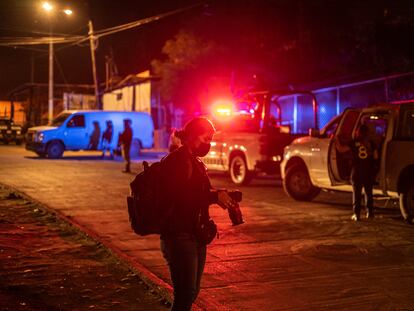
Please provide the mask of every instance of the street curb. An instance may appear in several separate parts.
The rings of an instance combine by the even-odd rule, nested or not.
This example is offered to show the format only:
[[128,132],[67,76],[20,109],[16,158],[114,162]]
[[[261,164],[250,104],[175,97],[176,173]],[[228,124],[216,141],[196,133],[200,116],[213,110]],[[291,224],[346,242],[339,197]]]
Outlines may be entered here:
[[[12,186],[0,183],[0,185],[10,191],[18,193],[19,196],[38,205],[48,213],[56,215],[60,219],[77,229],[80,234],[92,239],[104,247],[108,252],[112,254],[118,259],[128,265],[129,268],[136,273],[139,278],[153,291],[159,296],[170,303],[172,303],[172,296],[173,291],[171,286],[157,276],[144,266],[123,253],[118,249],[106,241],[104,241],[96,234],[72,218],[65,215],[61,212],[52,208],[45,203],[41,202],[22,191]],[[207,309],[202,308],[194,304],[192,310],[198,311],[203,310],[214,310],[207,307]],[[211,304],[203,299],[203,305],[209,306]]]

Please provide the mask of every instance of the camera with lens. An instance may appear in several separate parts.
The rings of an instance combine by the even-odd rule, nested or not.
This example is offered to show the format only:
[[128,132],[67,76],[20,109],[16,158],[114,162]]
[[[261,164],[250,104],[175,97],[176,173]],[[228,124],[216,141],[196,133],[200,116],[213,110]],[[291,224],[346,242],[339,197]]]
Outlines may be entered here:
[[[238,204],[237,205],[233,207],[228,209],[229,216],[233,226],[234,226],[245,223],[244,222],[242,214],[242,213]],[[233,190],[235,191],[228,191],[228,194],[232,199],[233,200],[238,203],[242,201],[242,192],[238,190]]]

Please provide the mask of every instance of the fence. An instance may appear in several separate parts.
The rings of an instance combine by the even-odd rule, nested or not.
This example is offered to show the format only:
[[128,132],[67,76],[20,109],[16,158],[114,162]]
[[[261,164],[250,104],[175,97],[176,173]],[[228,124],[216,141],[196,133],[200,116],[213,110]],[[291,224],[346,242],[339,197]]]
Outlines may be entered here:
[[[335,116],[342,112],[348,107],[360,108],[367,107],[380,103],[386,103],[394,101],[414,99],[414,72],[383,77],[369,80],[312,90],[317,99],[319,107],[317,116],[320,129]],[[290,125],[293,133],[307,133],[309,128],[314,127],[312,104],[312,97],[305,95],[288,95],[280,98],[279,103],[282,109],[282,123],[285,125]]]

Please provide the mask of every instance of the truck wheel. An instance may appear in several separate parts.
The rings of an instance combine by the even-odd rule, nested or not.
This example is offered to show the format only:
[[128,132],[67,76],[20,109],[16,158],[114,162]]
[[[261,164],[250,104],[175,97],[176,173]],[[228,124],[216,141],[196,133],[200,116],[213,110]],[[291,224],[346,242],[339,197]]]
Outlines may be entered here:
[[50,143],[47,148],[47,152],[48,158],[53,159],[57,159],[62,157],[64,150],[63,144],[57,141],[56,141]]
[[231,158],[229,171],[232,182],[239,185],[244,185],[248,184],[251,180],[253,176],[252,172],[248,170],[246,161],[244,156],[240,155],[237,155]]
[[313,186],[306,168],[303,164],[294,164],[287,169],[283,182],[283,186],[286,193],[290,196],[296,200],[303,201],[310,201],[316,197],[320,192],[320,188]]
[[413,224],[414,218],[414,183],[412,180],[402,192],[399,197],[400,201],[400,207],[401,213],[406,222]]

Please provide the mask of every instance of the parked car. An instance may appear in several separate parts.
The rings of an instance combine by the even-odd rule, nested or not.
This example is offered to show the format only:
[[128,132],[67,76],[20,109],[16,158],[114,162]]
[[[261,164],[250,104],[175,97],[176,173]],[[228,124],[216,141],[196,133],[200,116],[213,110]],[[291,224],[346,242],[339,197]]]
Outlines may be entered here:
[[91,143],[91,136],[95,137],[94,132],[97,123],[100,130],[99,141],[95,146],[94,150],[101,150],[101,138],[106,126],[106,121],[110,120],[113,124],[113,131],[112,146],[114,150],[117,147],[119,134],[123,131],[123,120],[130,119],[133,132],[133,138],[131,152],[132,155],[137,155],[141,148],[151,148],[153,145],[153,136],[154,128],[152,119],[150,114],[142,112],[100,111],[63,111],[47,126],[41,126],[29,128],[26,137],[26,149],[36,152],[40,157],[58,158],[62,157],[63,153],[68,150],[74,151],[90,149]]
[[365,124],[370,128],[370,132],[379,150],[379,170],[373,194],[391,198],[399,198],[401,214],[407,222],[413,222],[414,216],[414,102],[398,104],[386,104],[364,109],[347,109],[340,115],[331,120],[321,131],[314,129],[310,129],[310,136],[300,138],[293,141],[284,151],[284,157],[281,167],[284,188],[287,194],[297,200],[311,200],[317,196],[321,189],[339,190],[351,192],[352,188],[349,181],[350,168],[349,154],[341,154],[336,149],[333,139],[346,140],[350,141],[353,137],[361,124]]
[[19,146],[22,142],[24,138],[24,136],[22,132],[22,128],[20,125],[14,124],[13,120],[9,118],[5,117],[1,117],[3,118],[0,118],[0,141],[1,141],[5,144],[10,144],[8,143],[13,142]]

